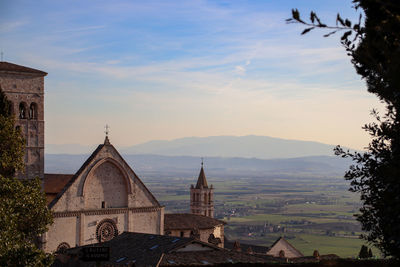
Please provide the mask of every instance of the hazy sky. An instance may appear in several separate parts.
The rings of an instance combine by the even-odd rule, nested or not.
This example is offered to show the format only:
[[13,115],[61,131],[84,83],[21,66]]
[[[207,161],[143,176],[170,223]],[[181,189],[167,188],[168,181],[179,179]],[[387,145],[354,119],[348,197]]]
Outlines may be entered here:
[[367,93],[364,83],[355,72],[344,50],[339,43],[340,35],[324,39],[322,30],[301,37],[302,26],[284,23],[293,8],[298,8],[307,16],[311,8],[334,25],[337,11],[352,18],[357,16],[350,1],[335,0],[223,1],[131,1],[39,1],[14,1],[0,1],[0,47],[3,51],[5,61],[40,69],[49,73],[45,81],[45,96],[46,144],[94,144],[103,142],[105,123],[111,126],[111,142],[119,146],[131,145],[155,139],[171,139],[188,136],[233,135],[262,135],[292,139],[309,140],[342,145],[360,149],[368,144],[369,137],[360,127],[373,119],[368,114],[372,108],[380,105],[375,97]]

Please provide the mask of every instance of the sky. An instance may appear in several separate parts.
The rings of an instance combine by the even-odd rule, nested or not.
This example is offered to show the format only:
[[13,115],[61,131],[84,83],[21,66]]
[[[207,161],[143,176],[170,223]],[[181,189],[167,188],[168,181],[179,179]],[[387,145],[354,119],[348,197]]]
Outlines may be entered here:
[[76,144],[89,145],[101,143],[104,139],[104,125],[109,124],[111,142],[117,146],[128,146],[152,140],[167,140],[189,136],[248,135],[260,135],[291,139],[315,141],[361,149],[367,146],[370,137],[360,127],[371,121],[370,110],[383,106],[374,95],[367,92],[365,83],[356,73],[340,42],[340,34],[324,38],[326,32],[318,30],[302,36],[303,26],[284,23],[290,17],[292,8],[298,8],[305,18],[312,9],[327,23],[334,24],[338,11],[345,17],[357,18],[359,13],[353,10],[351,0],[315,0],[183,1],[119,1],[41,1],[0,0],[0,47],[6,61],[46,71],[45,86],[45,144]]

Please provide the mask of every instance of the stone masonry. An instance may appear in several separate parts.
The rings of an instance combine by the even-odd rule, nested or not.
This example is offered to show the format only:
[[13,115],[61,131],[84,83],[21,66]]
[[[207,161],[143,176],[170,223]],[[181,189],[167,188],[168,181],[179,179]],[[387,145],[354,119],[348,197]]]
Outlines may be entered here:
[[31,179],[37,176],[42,179],[44,178],[44,78],[48,73],[37,70],[21,66],[6,62],[0,62],[0,86],[12,103],[12,113],[15,114],[16,121],[16,125],[21,131],[26,141],[25,166],[25,173],[19,173],[18,177],[22,179]]

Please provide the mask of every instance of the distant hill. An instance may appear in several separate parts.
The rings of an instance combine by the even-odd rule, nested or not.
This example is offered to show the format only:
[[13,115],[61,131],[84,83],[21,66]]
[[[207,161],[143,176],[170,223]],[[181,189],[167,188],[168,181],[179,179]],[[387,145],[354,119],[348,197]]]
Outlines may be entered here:
[[334,156],[333,151],[334,145],[330,145],[317,142],[307,141],[291,140],[262,136],[247,135],[249,136],[222,136],[200,137],[189,137],[177,139],[169,141],[163,140],[152,141],[120,149],[123,154],[149,154],[175,156],[218,157],[244,157],[264,159],[281,158],[289,158],[311,156]]
[[[343,177],[344,172],[351,163],[349,160],[337,157],[323,156],[316,156],[312,157],[305,157],[285,159],[270,159],[240,158],[206,157],[205,162],[206,174],[209,176],[230,178],[239,177],[308,177],[312,178],[337,177]],[[200,167],[200,158],[191,156],[173,156],[151,155],[123,155],[124,158],[139,176],[154,177],[197,177]],[[89,155],[46,154],[45,161],[45,168],[46,173],[66,173],[70,174],[75,173],[84,162]]]

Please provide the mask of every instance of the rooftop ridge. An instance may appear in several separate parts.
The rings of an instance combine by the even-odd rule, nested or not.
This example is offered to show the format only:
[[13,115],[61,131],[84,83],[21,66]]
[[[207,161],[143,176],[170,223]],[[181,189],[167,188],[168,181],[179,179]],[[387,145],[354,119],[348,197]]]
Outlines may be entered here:
[[38,74],[42,76],[46,76],[47,74],[46,72],[36,69],[30,68],[25,66],[19,65],[12,63],[4,61],[0,61],[0,71],[8,72],[27,73],[34,74]]

